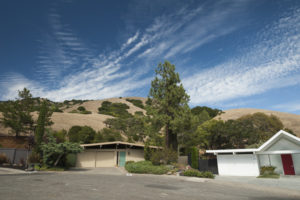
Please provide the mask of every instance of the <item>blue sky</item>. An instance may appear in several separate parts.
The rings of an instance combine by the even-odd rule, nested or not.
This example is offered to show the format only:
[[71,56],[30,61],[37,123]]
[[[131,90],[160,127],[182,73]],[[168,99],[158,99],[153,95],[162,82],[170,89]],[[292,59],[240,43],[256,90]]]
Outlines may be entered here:
[[300,1],[269,0],[199,1],[152,0],[148,1],[133,0],[107,1],[90,0],[82,1],[70,0],[50,1],[30,0],[26,1],[2,0],[0,4],[0,100],[15,99],[18,90],[27,86],[35,96],[45,97],[55,101],[62,101],[68,99],[99,99],[124,96],[148,96],[151,81],[154,77],[154,71],[158,63],[167,60],[176,65],[176,69],[179,73],[183,84],[190,97],[190,106],[203,105],[222,109],[241,108],[260,108],[300,114]]

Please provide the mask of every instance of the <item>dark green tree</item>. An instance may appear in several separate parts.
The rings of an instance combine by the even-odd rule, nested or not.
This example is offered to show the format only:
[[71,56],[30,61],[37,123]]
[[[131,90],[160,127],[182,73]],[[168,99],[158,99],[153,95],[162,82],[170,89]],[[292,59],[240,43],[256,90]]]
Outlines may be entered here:
[[34,128],[33,129],[34,121],[31,114],[33,110],[34,102],[32,98],[32,96],[29,90],[25,88],[21,91],[18,91],[18,94],[19,98],[18,98],[14,101],[9,101],[4,104],[0,104],[0,110],[2,113],[3,117],[0,122],[6,127],[12,128],[11,129],[13,133],[17,138],[21,133],[27,134],[27,135],[32,133]]
[[43,137],[45,133],[45,128],[53,124],[52,120],[51,122],[52,111],[50,111],[50,106],[48,102],[47,101],[43,101],[41,106],[40,109],[38,118],[37,123],[37,125],[35,129],[35,150],[36,152],[40,152],[40,146],[43,140]]
[[156,75],[155,79],[151,83],[151,88],[148,96],[152,99],[151,105],[151,109],[150,113],[154,118],[158,118],[164,125],[165,139],[165,143],[167,148],[172,148],[177,151],[178,143],[177,138],[177,134],[178,134],[175,130],[176,123],[176,118],[180,118],[184,108],[187,104],[189,100],[189,97],[186,93],[184,88],[180,81],[179,74],[175,72],[175,65],[173,65],[169,62],[165,60],[164,64],[160,63],[155,71]]

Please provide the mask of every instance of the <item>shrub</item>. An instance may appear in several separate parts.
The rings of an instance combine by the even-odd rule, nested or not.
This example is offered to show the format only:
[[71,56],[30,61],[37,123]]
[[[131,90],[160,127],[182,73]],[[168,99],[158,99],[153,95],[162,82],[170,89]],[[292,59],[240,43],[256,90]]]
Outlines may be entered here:
[[275,171],[276,167],[274,166],[264,166],[260,167],[260,174],[263,175],[276,174]]
[[68,113],[78,113],[78,111],[77,110],[73,110]]
[[126,99],[126,101],[130,102],[137,107],[139,107],[143,109],[144,109],[144,105],[142,101],[137,99]]
[[164,149],[159,149],[151,152],[151,155],[150,159],[152,163],[152,164],[156,165],[160,165],[162,163],[167,164],[176,163],[178,159],[178,157],[177,152],[173,150],[170,148],[162,148]]
[[125,168],[128,172],[133,173],[150,174],[164,174],[168,172],[168,168],[166,166],[162,165],[158,166],[154,166],[150,161],[141,161],[137,162],[133,162],[127,163],[125,164]]
[[130,160],[132,161],[126,161],[125,165],[126,164],[128,164],[136,162],[134,161]]
[[144,150],[144,158],[147,162],[148,161],[151,159],[151,150],[148,145],[145,145]]
[[183,175],[186,176],[196,177],[207,178],[214,178],[214,174],[213,173],[208,171],[202,172],[199,171],[194,169],[190,169],[185,171],[184,171]]
[[189,153],[191,154],[191,167],[195,169],[198,169],[199,156],[199,152],[198,148],[194,147],[193,147],[189,149]]
[[129,109],[129,106],[123,103],[112,103],[108,101],[104,101],[103,103],[102,101],[102,106],[98,108],[99,114],[112,115],[110,116],[126,118],[131,117],[133,116],[126,110]]
[[77,159],[76,154],[67,154],[66,159],[65,166],[66,168],[75,167],[76,165],[76,157]]
[[85,110],[86,111],[81,111],[80,114],[91,114],[93,112],[89,111]]
[[79,111],[86,111],[85,107],[81,106],[80,106],[76,109]]
[[1,153],[0,156],[0,164],[7,163],[9,163],[9,161],[7,157],[4,153]]

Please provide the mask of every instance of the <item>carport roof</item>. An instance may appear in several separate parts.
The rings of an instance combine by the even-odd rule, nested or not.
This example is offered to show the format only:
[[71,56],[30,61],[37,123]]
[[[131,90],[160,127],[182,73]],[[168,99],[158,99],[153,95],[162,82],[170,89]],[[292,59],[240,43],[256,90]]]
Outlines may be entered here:
[[[117,145],[121,144],[122,145],[134,146],[139,147],[143,147],[144,149],[145,145],[141,144],[131,143],[119,141],[115,141],[113,142],[106,142],[98,143],[86,144],[82,144],[79,146],[86,147],[98,146],[111,145],[115,144]],[[158,149],[162,148],[163,147],[154,146],[150,146],[148,147]]]

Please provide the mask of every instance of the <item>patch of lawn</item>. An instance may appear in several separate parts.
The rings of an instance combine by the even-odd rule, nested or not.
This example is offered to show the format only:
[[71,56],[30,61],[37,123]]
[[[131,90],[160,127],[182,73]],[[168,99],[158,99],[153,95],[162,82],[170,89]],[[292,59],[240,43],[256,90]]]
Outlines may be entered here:
[[257,177],[258,178],[268,178],[279,179],[280,177],[280,175],[278,174],[264,174]]

